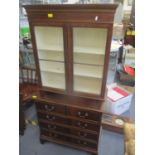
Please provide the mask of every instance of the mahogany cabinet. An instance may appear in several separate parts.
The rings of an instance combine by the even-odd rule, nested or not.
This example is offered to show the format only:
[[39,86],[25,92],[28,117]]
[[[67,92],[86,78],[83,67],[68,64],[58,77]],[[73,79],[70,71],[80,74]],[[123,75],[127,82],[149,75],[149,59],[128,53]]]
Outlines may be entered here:
[[25,5],[29,22],[32,42],[39,79],[40,93],[36,104],[40,129],[40,138],[41,142],[49,141],[84,150],[93,153],[97,155],[100,141],[101,125],[101,120],[104,102],[106,94],[106,83],[110,49],[111,43],[114,14],[117,7],[116,4],[99,4],[72,5],[67,4],[65,5]]

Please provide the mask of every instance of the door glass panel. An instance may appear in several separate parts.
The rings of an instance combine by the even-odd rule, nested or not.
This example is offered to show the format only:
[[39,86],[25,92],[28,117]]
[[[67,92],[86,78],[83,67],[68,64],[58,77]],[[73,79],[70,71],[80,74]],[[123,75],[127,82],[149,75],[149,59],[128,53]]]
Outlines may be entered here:
[[64,57],[64,52],[63,33],[63,28],[59,27],[50,27],[40,26],[36,26],[35,29],[35,33],[36,43],[38,55],[39,62],[40,68],[41,77],[42,85],[47,87],[51,87],[55,88],[64,89],[66,88],[65,80],[65,76]]
[[104,61],[106,46],[107,33],[107,29],[103,28],[73,28],[73,61],[74,73],[73,71],[74,77],[74,83],[73,87],[74,91],[89,93],[98,95],[101,93],[102,81],[103,75]]

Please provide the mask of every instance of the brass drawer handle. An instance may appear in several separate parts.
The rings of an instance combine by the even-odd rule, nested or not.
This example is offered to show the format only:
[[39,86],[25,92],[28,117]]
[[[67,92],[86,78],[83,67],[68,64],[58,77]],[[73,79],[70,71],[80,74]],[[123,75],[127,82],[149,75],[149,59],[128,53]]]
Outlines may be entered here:
[[83,128],[87,127],[89,125],[87,123],[83,124],[80,123],[82,122],[78,122],[77,125]]
[[78,135],[82,137],[86,137],[87,135],[87,133],[83,133],[83,134],[80,132],[78,132]]
[[51,137],[56,137],[54,138],[58,137],[57,134],[49,133],[50,138]]
[[55,108],[55,106],[50,106],[50,107],[47,105],[45,105],[45,109],[48,111],[53,111]]
[[82,115],[80,111],[79,110],[78,115],[79,117],[83,118],[88,117],[88,113],[87,112]]
[[77,142],[80,144],[87,145],[87,142],[78,140]]
[[48,128],[51,129],[56,129],[56,126],[54,126],[48,125]]
[[48,115],[46,115],[46,118],[49,120],[55,120],[56,119],[55,116],[51,116],[51,117]]

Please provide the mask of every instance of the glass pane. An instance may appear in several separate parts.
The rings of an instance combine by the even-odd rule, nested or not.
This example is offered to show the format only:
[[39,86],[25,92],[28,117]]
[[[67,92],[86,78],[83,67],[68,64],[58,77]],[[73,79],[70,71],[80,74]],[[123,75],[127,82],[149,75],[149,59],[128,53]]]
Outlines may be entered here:
[[36,26],[35,29],[35,35],[37,48],[39,61],[40,69],[42,84],[44,86],[62,89],[65,89],[65,76],[64,57],[64,52],[63,33],[63,28],[59,27],[50,27],[40,26]]
[[100,94],[102,81],[101,79],[92,78],[88,77],[84,77],[76,76],[74,78],[74,90],[76,91],[95,94]]
[[73,28],[73,48],[74,56],[73,54],[74,72],[74,91],[97,94],[99,95],[101,93],[102,81],[103,74],[104,60],[106,44],[107,34],[107,29],[101,28]]

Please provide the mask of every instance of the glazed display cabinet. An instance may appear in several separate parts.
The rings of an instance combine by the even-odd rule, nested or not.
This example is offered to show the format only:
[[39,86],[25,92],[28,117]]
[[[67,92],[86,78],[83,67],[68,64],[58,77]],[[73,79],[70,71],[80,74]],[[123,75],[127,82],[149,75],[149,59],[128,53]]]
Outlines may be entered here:
[[100,141],[100,135],[102,130],[101,125],[101,121],[103,109],[103,105],[105,101],[106,93],[106,83],[110,49],[112,36],[113,22],[115,11],[118,5],[114,4],[103,4],[99,5],[95,4],[88,4],[82,5],[28,5],[24,6],[27,12],[30,27],[32,43],[35,56],[35,60],[39,77],[40,94],[37,100],[36,105],[40,130],[40,139],[41,143],[48,142],[53,142],[80,149],[90,152],[94,154],[98,154]]

